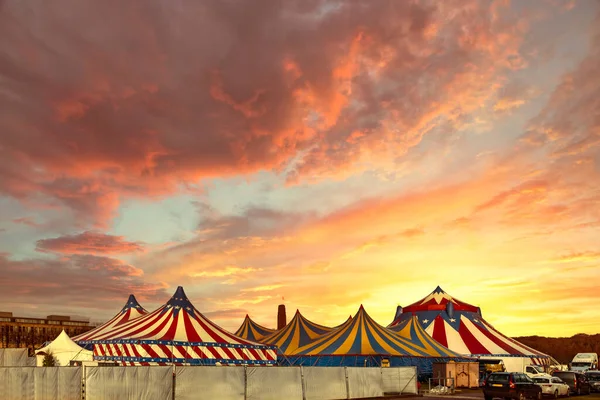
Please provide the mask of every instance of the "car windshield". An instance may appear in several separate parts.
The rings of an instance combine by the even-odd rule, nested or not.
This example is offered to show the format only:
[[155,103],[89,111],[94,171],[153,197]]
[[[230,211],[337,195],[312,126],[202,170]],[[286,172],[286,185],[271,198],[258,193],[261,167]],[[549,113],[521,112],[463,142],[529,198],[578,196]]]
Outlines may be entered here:
[[575,367],[585,367],[590,366],[591,363],[585,362],[573,362],[571,365]]
[[505,383],[509,381],[509,375],[507,374],[493,374],[489,376],[488,381],[492,382],[496,382]]
[[549,381],[549,379],[545,378],[533,378],[534,382],[537,383],[548,383]]
[[586,374],[588,380],[597,382],[600,381],[600,373],[595,373],[591,374]]
[[544,373],[543,369],[541,367],[537,366],[531,366],[531,368],[535,370],[538,373]]

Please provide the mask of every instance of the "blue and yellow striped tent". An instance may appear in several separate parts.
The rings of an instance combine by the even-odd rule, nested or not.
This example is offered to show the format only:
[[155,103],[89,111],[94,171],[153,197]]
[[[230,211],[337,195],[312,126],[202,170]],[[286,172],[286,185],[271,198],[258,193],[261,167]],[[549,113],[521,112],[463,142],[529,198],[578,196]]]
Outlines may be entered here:
[[355,317],[348,321],[339,328],[313,340],[309,343],[287,352],[291,355],[379,355],[425,357],[453,357],[459,355],[437,344],[413,326],[401,334],[390,330],[376,323],[367,313],[362,305],[361,305]]
[[247,314],[242,324],[235,333],[236,336],[252,341],[258,341],[266,336],[273,334],[277,330],[267,328],[255,322]]
[[452,351],[439,343],[435,340],[424,330],[417,317],[415,316],[407,319],[395,326],[387,329],[396,332],[401,336],[409,340],[413,343],[420,344],[420,346],[426,349],[431,353],[446,357],[462,357],[457,353]]
[[319,337],[333,330],[333,328],[326,327],[312,322],[308,320],[297,310],[293,318],[284,328],[265,337],[260,340],[260,343],[278,346],[280,354],[289,354],[299,347],[307,344]]

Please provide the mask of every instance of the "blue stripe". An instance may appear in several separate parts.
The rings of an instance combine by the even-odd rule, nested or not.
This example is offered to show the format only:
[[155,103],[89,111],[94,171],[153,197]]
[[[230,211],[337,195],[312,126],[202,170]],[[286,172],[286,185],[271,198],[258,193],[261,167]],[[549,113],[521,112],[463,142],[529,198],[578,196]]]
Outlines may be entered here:
[[273,365],[277,362],[273,360],[244,360],[222,359],[203,359],[197,358],[193,359],[181,358],[162,358],[140,357],[101,356],[93,356],[94,360],[99,361],[135,362],[161,363],[183,363],[195,365],[214,365],[218,362],[224,364],[228,364],[243,365],[247,364],[252,365]]

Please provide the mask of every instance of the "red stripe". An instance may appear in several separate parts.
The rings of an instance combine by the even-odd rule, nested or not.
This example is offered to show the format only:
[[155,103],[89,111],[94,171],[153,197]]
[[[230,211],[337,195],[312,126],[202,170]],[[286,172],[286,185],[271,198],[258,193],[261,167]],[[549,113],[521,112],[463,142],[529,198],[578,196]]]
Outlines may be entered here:
[[524,354],[520,352],[501,340],[501,339],[492,334],[493,333],[484,328],[474,323],[474,324],[478,329],[480,331],[489,339],[495,344],[497,345],[507,352],[512,355],[521,355]]
[[131,312],[131,309],[128,309],[122,316],[119,321],[115,324],[117,326],[129,321]]
[[172,318],[172,322],[167,331],[162,337],[161,340],[174,340],[174,338],[176,333],[179,316],[183,313],[185,314],[185,310],[181,309],[175,314],[174,312],[174,318]]
[[448,347],[448,343],[446,333],[445,322],[440,313],[435,319],[434,322],[433,337],[437,342],[446,347]]
[[146,344],[142,344],[141,346],[147,353],[151,358],[162,358],[152,349],[151,345]]
[[226,358],[229,359],[236,359],[239,357],[236,357],[230,349],[226,347],[220,347],[222,351],[226,354]]
[[124,344],[123,347],[123,349],[127,357],[131,357],[131,354],[128,349],[128,345],[126,344]]
[[158,347],[166,354],[166,358],[167,358],[171,359],[176,358],[173,353],[168,347],[168,346],[163,344],[159,344]]
[[131,348],[135,356],[139,358],[143,358],[142,357],[140,353],[137,348],[138,345],[134,344],[130,346],[132,347]]
[[473,335],[465,325],[462,321],[459,326],[458,332],[471,354],[491,354]]
[[120,349],[119,350],[119,346],[120,345],[116,344],[114,346],[115,353],[116,353],[118,357],[122,357],[122,353]]
[[178,345],[174,347],[179,351],[179,353],[183,355],[183,359],[184,358],[190,359],[193,358],[187,351],[185,347],[181,345]]
[[262,360],[261,356],[260,355],[257,350],[253,349],[249,349],[250,354],[252,355],[254,360]]
[[197,318],[196,320],[207,334],[212,338],[214,342],[219,343],[226,343],[226,342],[222,337],[218,335],[201,319]]
[[212,354],[214,358],[220,359],[222,358],[221,354],[219,354],[217,350],[212,346],[206,346],[205,349],[206,349]]
[[[144,339],[153,338],[173,319],[171,318],[172,314],[170,310],[166,312],[171,315],[166,318],[157,326],[148,333],[144,335],[137,336],[138,339]],[[145,329],[141,329],[140,332],[144,330]]]
[[243,348],[235,348],[234,350],[237,354],[237,356],[230,357],[230,359],[239,359],[248,360],[250,359],[246,353],[245,353]]
[[[227,343],[223,338],[223,336],[229,339],[233,342],[237,344],[253,344],[252,342],[244,340],[243,339],[233,335],[206,318],[201,313],[194,309],[196,319],[216,342],[221,343]],[[218,331],[222,336],[213,337],[214,331]],[[213,329],[206,329],[208,324]]]
[[[111,338],[115,338],[120,337],[120,335],[131,337],[147,329],[159,321],[164,315],[162,312],[165,308],[165,305],[152,313],[140,318],[139,320],[131,321],[121,326],[121,328],[112,330],[103,335],[102,337],[104,340],[108,334]],[[135,327],[133,331],[130,330]]]
[[187,339],[190,342],[201,342],[203,341],[194,327],[189,315],[186,311],[183,317],[184,319],[184,325],[186,333]]
[[203,359],[208,357],[204,354],[204,353],[200,347],[201,346],[192,346],[192,350],[200,357],[190,357],[193,358],[198,358]]
[[113,351],[112,353],[111,345],[109,344],[106,345],[106,350],[108,354],[108,355],[113,356],[114,356]]

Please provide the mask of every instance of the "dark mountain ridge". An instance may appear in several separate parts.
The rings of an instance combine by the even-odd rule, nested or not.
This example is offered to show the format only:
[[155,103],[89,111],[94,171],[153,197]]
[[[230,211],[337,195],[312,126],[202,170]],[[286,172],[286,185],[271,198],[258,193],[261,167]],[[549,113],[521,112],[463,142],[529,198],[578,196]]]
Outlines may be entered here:
[[589,335],[587,334],[577,334],[571,337],[560,337],[556,338],[539,336],[532,336],[514,337],[514,339],[528,346],[540,351],[553,357],[562,364],[568,364],[577,353],[595,353],[600,354],[600,334]]

